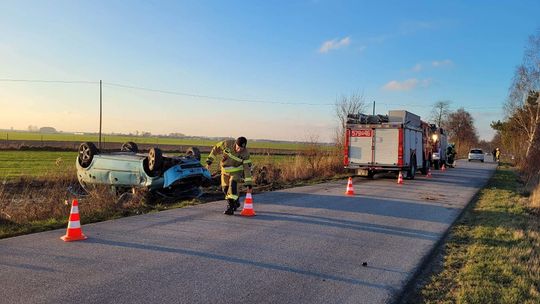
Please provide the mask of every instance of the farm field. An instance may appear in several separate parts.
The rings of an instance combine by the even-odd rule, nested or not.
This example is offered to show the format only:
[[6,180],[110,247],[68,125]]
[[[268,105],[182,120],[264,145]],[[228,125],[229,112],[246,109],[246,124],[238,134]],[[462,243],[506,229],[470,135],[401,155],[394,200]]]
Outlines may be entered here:
[[[0,181],[5,180],[9,180],[21,177],[38,177],[53,173],[60,173],[64,172],[67,174],[72,171],[75,175],[75,161],[77,156],[77,152],[39,151],[0,151]],[[293,160],[295,156],[279,155],[251,155],[254,165],[273,163],[283,163]],[[207,154],[202,154],[201,161],[205,161]],[[180,155],[172,153],[171,155]],[[214,169],[218,167],[214,166]]]
[[[132,141],[139,144],[173,145],[194,146],[213,146],[218,140],[208,139],[186,138],[176,138],[148,137],[131,136],[105,135],[101,138],[103,142],[123,143],[128,141]],[[68,133],[61,133],[47,134],[35,132],[0,131],[0,140],[17,140],[48,141],[64,141],[83,142],[87,141],[98,142],[98,135],[88,135]],[[253,148],[270,149],[277,149],[296,150],[302,148],[302,144],[293,142],[273,142],[250,140],[249,147]]]

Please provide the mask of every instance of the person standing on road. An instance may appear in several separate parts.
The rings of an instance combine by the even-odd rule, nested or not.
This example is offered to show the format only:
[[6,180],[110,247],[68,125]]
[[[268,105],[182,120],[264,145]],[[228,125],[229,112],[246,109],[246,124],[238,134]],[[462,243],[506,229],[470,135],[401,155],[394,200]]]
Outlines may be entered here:
[[497,163],[499,163],[500,159],[500,155],[501,153],[499,148],[496,148],[495,157]]
[[251,167],[252,163],[250,159],[250,155],[247,147],[247,139],[244,137],[238,137],[237,139],[225,140],[214,145],[206,161],[207,167],[210,171],[210,168],[217,155],[222,154],[222,159],[220,163],[221,169],[221,185],[225,198],[228,202],[228,206],[224,213],[227,215],[233,215],[237,208],[240,206],[238,192],[238,184],[242,179],[242,178],[250,193],[252,189],[252,180]]

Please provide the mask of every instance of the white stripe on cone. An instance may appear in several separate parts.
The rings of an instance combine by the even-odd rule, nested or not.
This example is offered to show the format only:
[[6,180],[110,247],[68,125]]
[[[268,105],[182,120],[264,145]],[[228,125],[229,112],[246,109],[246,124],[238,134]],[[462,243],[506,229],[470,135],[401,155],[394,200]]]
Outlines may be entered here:
[[75,228],[81,228],[80,221],[69,221],[68,225],[68,229]]

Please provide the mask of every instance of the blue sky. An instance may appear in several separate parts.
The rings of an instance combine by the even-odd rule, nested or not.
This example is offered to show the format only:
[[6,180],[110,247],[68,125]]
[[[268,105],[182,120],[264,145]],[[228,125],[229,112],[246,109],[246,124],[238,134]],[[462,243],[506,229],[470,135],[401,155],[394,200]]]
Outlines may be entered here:
[[[153,133],[181,132],[194,135],[303,140],[316,136],[323,141],[331,140],[336,123],[332,102],[341,94],[362,93],[368,102],[376,101],[378,114],[393,109],[406,109],[427,119],[433,102],[450,99],[453,109],[463,107],[472,113],[482,139],[491,139],[490,121],[505,117],[502,108],[516,65],[520,63],[528,36],[540,29],[540,19],[535,15],[540,9],[540,1],[189,1],[5,1],[0,1],[0,79],[26,79],[99,81],[199,95],[290,103],[286,104],[245,102],[167,94],[104,85],[104,132],[149,131]],[[26,83],[0,81],[0,128],[26,129],[28,125],[51,126],[67,131],[97,131],[99,90],[96,84]]]

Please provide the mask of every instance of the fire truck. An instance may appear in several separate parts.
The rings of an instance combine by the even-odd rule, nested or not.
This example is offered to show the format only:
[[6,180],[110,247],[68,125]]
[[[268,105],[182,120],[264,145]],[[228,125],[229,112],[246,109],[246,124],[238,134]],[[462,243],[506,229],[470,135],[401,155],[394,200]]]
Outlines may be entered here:
[[358,175],[372,178],[377,172],[401,172],[405,178],[413,179],[418,170],[425,174],[432,163],[433,145],[430,139],[433,133],[429,124],[422,121],[419,116],[404,110],[392,110],[386,115],[349,114],[347,118],[344,151],[344,166]]

